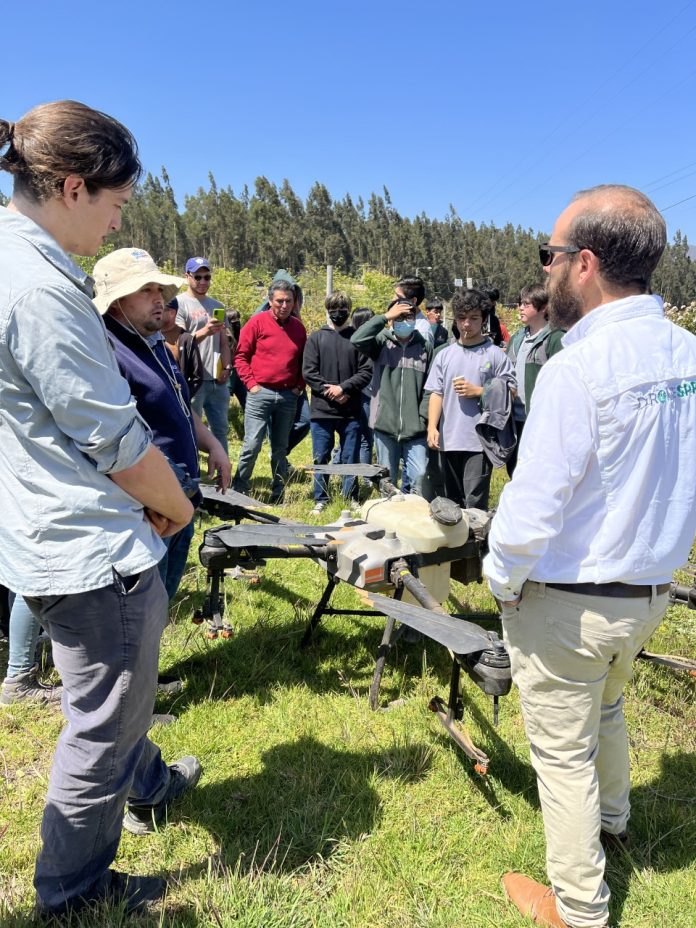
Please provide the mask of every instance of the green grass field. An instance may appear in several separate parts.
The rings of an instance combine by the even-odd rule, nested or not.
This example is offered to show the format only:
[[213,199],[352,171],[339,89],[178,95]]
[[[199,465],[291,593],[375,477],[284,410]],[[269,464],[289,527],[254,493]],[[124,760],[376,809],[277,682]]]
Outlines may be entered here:
[[[492,757],[489,777],[478,777],[426,707],[432,694],[448,695],[448,654],[436,644],[396,646],[382,683],[382,711],[371,712],[366,698],[384,620],[373,616],[327,616],[310,648],[300,651],[299,640],[326,581],[318,567],[306,561],[268,562],[259,587],[228,581],[227,604],[236,637],[211,641],[189,620],[205,594],[205,575],[195,556],[199,535],[162,644],[161,669],[186,681],[182,695],[158,701],[157,712],[174,712],[178,721],[151,733],[170,762],[187,753],[197,753],[205,770],[199,786],[172,811],[172,820],[158,833],[141,839],[124,833],[115,867],[128,872],[168,874],[171,886],[164,904],[136,921],[143,926],[238,926],[242,928],[395,928],[467,926],[510,928],[524,924],[500,891],[500,875],[512,868],[545,879],[543,827],[516,692],[502,701],[500,727],[491,727],[491,703],[472,684],[466,687],[466,716],[475,741]],[[615,853],[607,864],[612,896],[612,925],[627,928],[692,928],[696,923],[696,743],[695,680],[639,662],[626,702],[633,766],[631,853]],[[59,711],[19,706],[0,709],[0,925],[31,926],[33,900],[32,877],[41,814],[54,744],[62,724]],[[696,614],[675,606],[652,643],[653,650],[695,655]],[[481,585],[453,586],[450,609],[495,612],[493,601]],[[291,483],[282,514],[305,519],[312,505],[309,478]],[[124,921],[120,911],[100,908],[73,918],[73,925],[111,927]],[[257,494],[264,499],[270,483],[265,449],[257,464]],[[341,585],[333,601],[345,609],[360,605],[355,592]],[[295,466],[310,462],[309,440],[293,454]],[[336,516],[342,504],[335,498],[324,521]],[[503,482],[496,472],[496,494]]]

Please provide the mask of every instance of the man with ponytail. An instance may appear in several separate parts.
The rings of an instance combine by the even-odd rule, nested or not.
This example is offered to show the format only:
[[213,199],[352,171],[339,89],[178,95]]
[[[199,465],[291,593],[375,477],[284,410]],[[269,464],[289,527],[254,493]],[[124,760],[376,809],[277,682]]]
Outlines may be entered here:
[[109,869],[119,846],[125,802],[158,809],[181,790],[181,772],[164,764],[158,748],[146,737],[154,702],[160,634],[167,618],[167,596],[156,566],[166,549],[163,540],[190,523],[193,509],[164,455],[157,449],[122,376],[92,296],[92,281],[68,255],[93,255],[121,222],[121,211],[141,173],[136,144],[128,130],[113,118],[74,101],[38,105],[15,124],[0,120],[0,168],[13,176],[13,194],[8,208],[0,208],[0,454],[0,582],[22,597],[51,636],[55,663],[64,685],[62,707],[67,723],[59,739],[50,777],[35,876],[39,912],[57,915],[98,900],[120,902],[130,912],[163,895],[166,883],[158,877],[132,877]]

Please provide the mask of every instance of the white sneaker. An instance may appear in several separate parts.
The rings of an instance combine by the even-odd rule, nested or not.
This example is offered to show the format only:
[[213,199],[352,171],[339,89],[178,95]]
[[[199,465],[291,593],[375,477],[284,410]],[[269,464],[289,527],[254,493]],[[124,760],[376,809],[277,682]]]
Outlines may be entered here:
[[310,515],[315,516],[320,516],[325,509],[327,504],[324,502],[317,502],[314,506],[310,512]]

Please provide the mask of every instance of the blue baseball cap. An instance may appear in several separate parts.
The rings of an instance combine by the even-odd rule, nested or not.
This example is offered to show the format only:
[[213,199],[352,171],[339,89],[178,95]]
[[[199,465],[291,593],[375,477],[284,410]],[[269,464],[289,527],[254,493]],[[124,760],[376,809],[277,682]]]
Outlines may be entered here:
[[186,263],[185,268],[185,273],[193,273],[203,267],[210,270],[210,264],[204,257],[191,257]]

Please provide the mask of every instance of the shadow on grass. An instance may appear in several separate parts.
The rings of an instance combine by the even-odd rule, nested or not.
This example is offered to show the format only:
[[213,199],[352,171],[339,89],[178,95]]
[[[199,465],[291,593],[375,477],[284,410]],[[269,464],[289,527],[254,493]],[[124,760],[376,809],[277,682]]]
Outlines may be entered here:
[[[167,668],[167,673],[186,680],[185,692],[177,698],[175,708],[180,709],[209,698],[239,697],[252,694],[262,705],[277,698],[275,691],[278,685],[290,687],[300,684],[319,694],[332,691],[340,691],[343,673],[350,678],[371,674],[374,658],[369,650],[376,652],[381,632],[377,629],[367,636],[323,630],[321,655],[313,648],[301,649],[300,642],[305,626],[305,621],[290,622],[286,618],[281,625],[261,621],[249,628],[242,628],[231,639],[208,642],[203,639],[196,653],[189,654]],[[331,661],[323,661],[323,655],[331,657]],[[345,653],[345,663],[340,659]]]
[[292,872],[312,861],[329,857],[347,840],[354,842],[371,833],[379,822],[381,805],[375,782],[380,777],[397,778],[404,782],[413,782],[427,776],[430,752],[425,745],[396,746],[377,752],[335,750],[310,737],[303,738],[273,746],[262,754],[263,769],[257,774],[199,786],[187,800],[187,813],[215,836],[221,847],[221,859],[226,865],[238,867],[243,872]]
[[[662,755],[660,774],[653,782],[632,789],[630,797],[632,811],[629,827],[630,844],[627,850],[610,850],[607,854],[606,879],[612,892],[610,907],[611,924],[621,925],[621,916],[631,883],[635,879],[642,880],[642,871],[667,873],[690,870],[696,858],[696,845],[692,839],[696,828],[696,807],[694,803],[694,784],[696,780],[696,756],[678,751],[677,753]],[[665,923],[670,924],[670,915],[674,913],[674,905],[666,905]]]
[[[254,598],[253,610],[257,618],[253,625],[237,628],[232,638],[209,642],[194,628],[185,646],[187,652],[166,668],[166,673],[187,680],[186,690],[177,700],[174,708],[182,709],[205,699],[252,695],[263,703],[273,699],[277,685],[291,686],[301,684],[318,693],[343,690],[346,683],[366,692],[371,681],[386,618],[355,613],[343,616],[324,616],[307,648],[301,648],[301,639],[320,594],[313,590],[307,597],[277,582],[266,572],[261,587],[251,593]],[[422,674],[424,644],[409,645],[400,640],[392,649],[382,683],[381,704],[399,696],[405,680],[417,678]],[[428,639],[426,646],[429,666],[439,674],[443,687],[450,676],[445,649]],[[337,597],[331,603],[347,609],[352,608],[353,598]],[[202,600],[204,594],[198,593],[188,609]],[[234,602],[226,617],[234,623]],[[339,585],[337,589],[350,590],[348,586]],[[191,654],[190,641],[197,647]],[[363,608],[358,602],[356,610]]]

